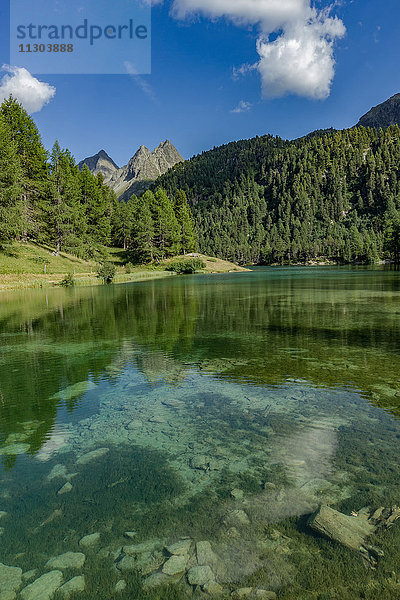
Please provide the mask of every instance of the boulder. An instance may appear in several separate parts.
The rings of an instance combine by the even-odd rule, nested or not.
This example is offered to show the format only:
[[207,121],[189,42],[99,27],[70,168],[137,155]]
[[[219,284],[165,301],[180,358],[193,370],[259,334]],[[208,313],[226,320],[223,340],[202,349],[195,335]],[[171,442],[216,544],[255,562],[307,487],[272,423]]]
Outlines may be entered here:
[[100,540],[100,534],[101,533],[97,532],[95,533],[89,534],[81,538],[79,542],[79,545],[83,547],[91,547],[97,544]]
[[223,587],[215,581],[210,581],[208,582],[202,586],[203,591],[211,595],[215,595],[219,594],[223,592]]
[[71,492],[73,488],[72,484],[69,482],[67,482],[58,490],[57,494],[60,495]]
[[209,541],[200,541],[196,543],[196,556],[198,565],[214,565],[218,559],[216,555],[212,550],[211,545]]
[[185,571],[187,566],[188,560],[188,555],[173,555],[163,564],[162,572],[168,575],[176,575]]
[[114,589],[116,593],[118,593],[122,592],[126,589],[127,585],[125,581],[126,580],[120,579],[116,584]]
[[45,566],[46,568],[59,569],[73,569],[77,568],[79,569],[83,567],[86,558],[84,554],[79,552],[67,552],[63,554],[53,557],[48,560]]
[[14,593],[18,589],[21,584],[22,580],[22,569],[18,567],[10,566],[0,563],[0,594],[10,593]]
[[375,531],[374,525],[364,518],[346,515],[335,510],[328,506],[321,505],[315,513],[310,518],[308,523],[311,528],[329,539],[337,542],[353,550],[360,550],[364,543],[367,536],[371,535]]
[[188,581],[190,585],[204,585],[210,582],[215,580],[214,574],[210,566],[206,565],[204,566],[194,566],[188,571],[187,576]]
[[63,579],[63,575],[61,571],[58,570],[54,570],[41,576],[32,583],[23,589],[20,593],[22,600],[50,600],[57,589],[61,586]]
[[94,460],[103,456],[107,453],[109,452],[109,448],[99,448],[95,450],[94,450],[83,455],[77,459],[76,464],[79,465],[85,465],[93,460]]
[[192,540],[190,539],[185,539],[177,542],[168,546],[165,548],[169,554],[174,555],[185,555],[189,554],[192,544]]
[[58,591],[67,598],[69,598],[71,594],[84,591],[85,587],[85,577],[82,575],[73,578],[68,581],[60,587]]

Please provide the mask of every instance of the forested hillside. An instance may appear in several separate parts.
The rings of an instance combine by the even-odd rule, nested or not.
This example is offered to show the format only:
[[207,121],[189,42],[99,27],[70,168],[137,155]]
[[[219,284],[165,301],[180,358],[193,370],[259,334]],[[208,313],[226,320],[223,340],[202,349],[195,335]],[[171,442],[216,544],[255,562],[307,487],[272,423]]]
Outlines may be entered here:
[[362,127],[341,131],[329,131],[288,142],[272,136],[267,136],[231,143],[204,153],[172,169],[157,180],[156,185],[161,185],[172,195],[176,189],[184,189],[195,214],[199,246],[202,252],[242,263],[262,263],[304,261],[320,256],[345,262],[356,261],[371,261],[398,253],[399,239],[400,189],[400,128],[396,125],[383,130],[368,129]]
[[55,142],[50,155],[43,147],[39,132],[33,120],[16,100],[9,98],[0,105],[0,245],[12,241],[45,243],[53,247],[56,254],[63,251],[85,259],[102,260],[107,257],[107,247],[121,245],[127,250],[127,256],[130,261],[145,262],[195,250],[196,242],[193,220],[184,192],[176,191],[171,198],[161,189],[146,193],[140,200],[134,196],[126,203],[119,203],[114,193],[104,182],[102,173],[93,176],[86,165],[80,171],[69,151]]

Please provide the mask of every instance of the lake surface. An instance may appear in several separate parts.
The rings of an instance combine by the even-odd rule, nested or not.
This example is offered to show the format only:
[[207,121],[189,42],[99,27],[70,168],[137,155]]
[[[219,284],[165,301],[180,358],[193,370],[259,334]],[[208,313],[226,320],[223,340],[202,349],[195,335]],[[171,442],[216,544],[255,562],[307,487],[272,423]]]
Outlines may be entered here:
[[[400,504],[400,273],[371,268],[292,268],[257,269],[247,273],[190,276],[118,286],[4,293],[0,297],[0,563],[22,570],[0,571],[0,600],[48,598],[51,591],[76,576],[77,592],[57,591],[52,598],[182,600],[187,598],[228,597],[237,589],[253,587],[251,598],[272,598],[264,589],[286,600],[400,599],[400,522],[371,540],[385,551],[375,570],[366,568],[359,554],[313,533],[306,520],[321,502],[348,515],[363,508]],[[50,570],[52,574],[43,593],[29,586]]]

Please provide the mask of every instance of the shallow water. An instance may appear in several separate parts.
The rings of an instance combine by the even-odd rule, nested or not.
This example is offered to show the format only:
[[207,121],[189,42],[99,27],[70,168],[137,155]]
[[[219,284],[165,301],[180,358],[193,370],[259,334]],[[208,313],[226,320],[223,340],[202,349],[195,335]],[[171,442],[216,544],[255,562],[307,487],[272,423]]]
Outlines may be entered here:
[[[400,524],[395,526],[375,541],[385,552],[375,571],[365,569],[359,554],[316,536],[307,525],[307,517],[322,501],[345,513],[399,503],[400,381],[400,273],[370,268],[269,268],[234,274],[185,277],[121,286],[13,293],[0,295],[0,512],[0,563],[35,572],[14,588],[18,598],[30,595],[20,591],[51,568],[44,566],[50,558],[69,551],[85,553],[84,567],[62,567],[63,581],[85,574],[85,589],[70,598],[146,598],[158,600],[206,597],[207,590],[223,597],[242,587],[275,591],[280,599],[400,598]],[[189,586],[187,572],[196,562],[195,542],[207,541],[208,555],[200,564],[208,564],[218,587]],[[187,561],[175,575],[160,575],[170,554],[165,548],[182,538],[189,538]],[[99,533],[90,546],[79,544],[83,535]],[[122,579],[127,587],[120,592],[114,588]]]

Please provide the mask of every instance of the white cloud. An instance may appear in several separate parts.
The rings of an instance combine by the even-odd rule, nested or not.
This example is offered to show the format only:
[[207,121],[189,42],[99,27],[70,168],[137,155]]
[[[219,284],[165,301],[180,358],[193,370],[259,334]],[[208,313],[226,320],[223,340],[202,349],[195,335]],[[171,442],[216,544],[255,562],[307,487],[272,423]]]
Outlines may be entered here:
[[237,114],[245,112],[247,112],[251,109],[252,105],[250,102],[248,102],[241,100],[237,106],[229,112]]
[[[322,99],[328,97],[335,71],[334,48],[335,40],[344,36],[346,30],[342,20],[330,16],[329,9],[319,10],[311,6],[311,0],[174,0],[172,13],[176,18],[184,19],[197,14],[214,19],[224,17],[239,25],[257,25],[260,31],[257,42],[257,49],[260,59],[255,65],[246,65],[233,71],[233,76],[242,75],[253,69],[257,69],[261,76],[264,97],[276,97],[291,93],[313,98]],[[270,35],[276,33],[276,39],[270,42]]]
[[152,101],[156,101],[156,98],[153,89],[149,83],[140,75],[134,65],[128,61],[124,61],[124,65],[129,75],[131,75],[138,86]]
[[54,96],[56,92],[56,88],[44,82],[40,81],[31,75],[25,68],[3,65],[2,70],[8,72],[2,78],[0,82],[0,103],[11,95],[20,102],[27,112],[32,113],[40,111]]

